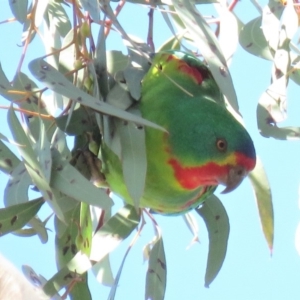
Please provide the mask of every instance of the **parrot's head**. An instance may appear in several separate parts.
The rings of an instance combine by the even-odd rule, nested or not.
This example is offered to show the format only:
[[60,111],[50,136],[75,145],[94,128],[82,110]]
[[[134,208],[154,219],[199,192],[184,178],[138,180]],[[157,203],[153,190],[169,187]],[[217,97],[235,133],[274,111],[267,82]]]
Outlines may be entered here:
[[[235,189],[255,166],[256,162],[256,154],[252,139],[244,127],[229,113],[227,109],[212,101],[205,99],[195,97],[187,100],[184,105],[184,110],[188,116],[188,122],[179,116],[174,114],[171,118],[172,122],[170,126],[171,130],[166,138],[168,146],[166,151],[170,154],[170,158],[168,162],[173,168],[175,177],[182,187],[188,189],[194,189],[200,186],[220,185],[225,185],[226,187],[223,193],[227,193]],[[198,101],[197,105],[194,105],[193,101]]]

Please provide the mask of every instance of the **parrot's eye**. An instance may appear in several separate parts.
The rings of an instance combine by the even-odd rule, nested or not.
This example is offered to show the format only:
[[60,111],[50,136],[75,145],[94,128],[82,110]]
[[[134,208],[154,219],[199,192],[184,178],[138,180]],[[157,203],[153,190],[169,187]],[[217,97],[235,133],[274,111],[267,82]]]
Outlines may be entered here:
[[219,138],[218,140],[217,138],[216,145],[219,151],[224,152],[227,150],[227,143],[225,139],[221,138]]

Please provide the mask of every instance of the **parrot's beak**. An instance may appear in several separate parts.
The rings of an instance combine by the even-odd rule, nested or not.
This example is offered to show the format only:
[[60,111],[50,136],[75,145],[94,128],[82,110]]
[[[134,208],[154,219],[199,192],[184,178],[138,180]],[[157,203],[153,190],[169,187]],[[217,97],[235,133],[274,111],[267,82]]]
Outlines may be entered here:
[[240,185],[240,184],[246,176],[247,176],[248,172],[244,167],[240,166],[231,166],[227,175],[220,179],[219,182],[221,184],[225,185],[226,187],[221,193],[223,194],[228,193],[232,191]]

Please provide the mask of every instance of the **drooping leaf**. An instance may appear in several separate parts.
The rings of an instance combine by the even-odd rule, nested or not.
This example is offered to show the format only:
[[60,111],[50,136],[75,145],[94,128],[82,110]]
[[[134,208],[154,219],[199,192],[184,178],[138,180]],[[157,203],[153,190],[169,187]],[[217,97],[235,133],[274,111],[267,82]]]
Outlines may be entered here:
[[215,6],[219,14],[220,20],[220,26],[219,43],[227,63],[231,61],[232,57],[236,50],[238,43],[238,21],[235,15],[228,9],[227,4],[222,3],[224,4],[215,4]]
[[239,38],[239,42],[244,49],[245,50],[250,53],[254,55],[265,59],[271,60],[274,58],[273,57],[269,49],[269,47],[264,35],[262,31],[261,25],[262,19],[261,17],[257,17],[246,24],[243,27],[240,33]]
[[196,211],[203,219],[206,225],[208,231],[209,239],[209,248],[206,271],[205,278],[205,286],[208,287],[216,277],[220,270],[224,261],[226,255],[228,238],[229,236],[229,220],[225,209],[223,205],[219,199],[214,195],[212,195],[205,201],[201,207],[196,209]]
[[4,200],[5,206],[9,206],[21,203],[27,202],[28,200],[28,190],[30,186],[31,184],[32,186],[32,180],[27,171],[25,166],[23,162],[20,161],[19,165],[16,166],[10,175],[10,177],[5,188],[4,193]]
[[[265,137],[272,137],[276,139],[283,140],[299,140],[300,136],[300,127],[290,127],[292,126],[281,127],[277,126],[277,122],[282,121],[285,117],[285,112],[282,106],[280,101],[275,101],[278,94],[276,91],[278,82],[277,81],[283,80],[283,85],[285,85],[285,80],[282,76],[282,78],[272,83],[268,88],[262,95],[259,100],[257,108],[257,123],[260,134]],[[274,87],[275,92],[272,91]]]
[[26,225],[37,213],[41,207],[44,203],[43,198],[38,199],[34,200],[24,203],[13,205],[6,208],[0,209],[0,235],[3,235],[19,229]]
[[23,158],[26,169],[31,178],[33,183],[36,185],[43,197],[49,204],[54,211],[59,217],[63,219],[63,214],[57,202],[55,192],[51,188],[46,178],[38,161],[32,145],[29,139],[16,116],[12,106],[8,111],[8,123],[10,127],[13,137],[18,146],[18,150]]
[[92,238],[92,223],[91,218],[90,209],[89,205],[81,201],[80,206],[80,218],[78,234],[77,233],[76,242],[77,248],[89,256],[91,250]]
[[218,41],[214,33],[198,10],[195,7],[189,0],[185,0],[181,1],[177,0],[172,0],[172,2],[178,15],[186,27],[195,42],[201,50],[201,53],[207,62],[216,82],[234,110],[238,115],[238,104],[235,90],[233,86],[232,79],[223,54]]
[[166,287],[166,281],[167,273],[165,253],[163,243],[162,237],[159,237],[153,246],[150,252],[148,268],[146,276],[146,281],[145,300],[163,300],[164,298]]
[[27,18],[27,14],[28,0],[9,0],[10,7],[13,14],[18,21],[23,24]]
[[[109,255],[107,255],[94,265],[93,266],[92,270],[98,282],[104,285],[108,286],[112,286],[114,282],[113,272],[111,267]],[[93,227],[93,233],[97,232],[103,225],[106,221],[110,219],[111,215],[110,211],[104,211],[94,206],[95,207],[91,207],[91,215]]]
[[113,216],[97,231],[93,237],[92,244],[92,249],[91,253],[90,258],[95,261],[99,261],[116,248],[123,240],[129,236],[132,231],[136,228],[139,223],[140,218],[136,211],[134,207],[130,205],[126,205],[122,208]]
[[30,70],[36,78],[47,85],[50,89],[63,95],[70,98],[72,100],[82,104],[91,108],[97,111],[120,118],[125,120],[134,122],[162,130],[164,129],[153,123],[142,118],[129,113],[118,109],[110,105],[100,101],[81,90],[77,88],[63,75],[42,59],[38,58],[30,62],[29,67]]
[[[65,222],[61,222],[58,218],[55,218],[55,224],[56,234],[55,245],[57,261],[59,269],[63,269],[67,266],[69,262],[73,260],[75,256],[79,253],[86,254],[86,251],[80,251],[80,248],[85,250],[89,248],[87,240],[83,240],[86,236],[85,232],[87,227],[81,226],[80,222],[81,216],[81,204],[79,202],[72,210],[68,211],[65,215]],[[87,275],[84,270],[81,274],[73,274],[74,276],[73,280],[75,284],[72,287],[72,279],[69,285],[70,289],[69,293],[71,298],[75,300],[86,299],[91,299],[90,291],[89,291],[87,279]],[[56,274],[59,280],[60,277]],[[64,284],[62,282],[58,284]]]
[[249,178],[251,183],[254,190],[256,201],[258,208],[263,232],[271,253],[273,248],[274,230],[274,216],[271,191],[269,184],[268,179],[262,164],[261,159],[257,158],[256,166],[254,170],[249,174]]
[[[144,128],[141,128],[135,125],[131,122],[125,123],[119,120],[116,120],[117,128],[117,132],[119,133],[121,141],[121,147],[122,167],[124,180],[127,187],[129,193],[133,200],[134,206],[138,209],[140,199],[143,195],[146,178],[147,163],[146,154],[145,135]],[[136,109],[133,113],[139,113]]]
[[100,10],[99,5],[97,0],[79,0],[79,1],[83,7],[90,15],[95,22],[99,22],[100,20]]
[[0,140],[0,170],[5,173],[8,174],[10,174],[20,162],[20,161],[14,153]]
[[58,152],[53,150],[52,153],[53,165],[51,182],[51,186],[56,189],[78,201],[103,208],[105,210],[109,209],[113,203],[103,190],[97,188],[90,182],[77,170],[64,159],[60,155]]
[[[79,252],[63,267],[44,285],[43,289],[46,294],[50,296],[54,295],[61,289],[65,286],[68,286],[76,281],[75,288],[77,284],[86,284],[82,278],[82,274],[86,273],[92,266],[92,265],[88,257],[80,252]],[[85,299],[90,300],[92,296],[88,297],[88,292],[84,292],[85,298],[79,298],[83,296],[82,295],[79,290],[79,295],[77,294],[76,300]]]
[[67,14],[61,2],[56,1],[54,0],[50,0],[48,4],[48,8],[47,11],[49,23],[56,27],[61,37],[65,37],[67,34],[71,29],[71,23]]
[[119,71],[124,70],[126,67],[128,63],[128,56],[123,54],[121,51],[113,50],[112,51],[108,51],[106,52],[107,66],[107,71],[113,76]]

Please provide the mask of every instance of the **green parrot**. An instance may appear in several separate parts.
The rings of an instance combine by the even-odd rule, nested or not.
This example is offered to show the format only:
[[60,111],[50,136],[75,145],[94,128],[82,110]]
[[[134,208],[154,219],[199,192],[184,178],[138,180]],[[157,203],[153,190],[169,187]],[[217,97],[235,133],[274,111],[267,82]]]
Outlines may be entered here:
[[[145,127],[145,135],[147,162],[147,169],[144,193],[140,201],[140,207],[150,208],[154,212],[164,214],[181,214],[197,207],[209,196],[213,193],[219,184],[226,185],[224,193],[234,190],[255,166],[256,162],[256,155],[253,143],[245,128],[229,113],[225,106],[224,98],[210,71],[202,62],[191,55],[180,51],[166,51],[155,55],[150,69],[142,80],[141,95],[139,106],[142,117],[155,123],[165,128],[166,132],[149,127]],[[124,183],[121,162],[118,156],[111,150],[103,144],[101,151],[103,166],[102,170],[110,190],[129,203],[133,203]]]

